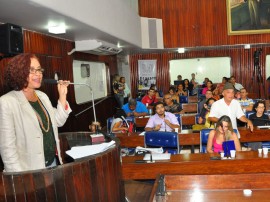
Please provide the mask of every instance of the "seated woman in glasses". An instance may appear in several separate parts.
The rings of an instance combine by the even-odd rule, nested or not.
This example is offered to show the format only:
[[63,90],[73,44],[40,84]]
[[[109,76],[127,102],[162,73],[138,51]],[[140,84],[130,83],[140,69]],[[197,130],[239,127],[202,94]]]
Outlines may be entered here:
[[[65,124],[71,110],[67,101],[66,101],[68,81],[60,81],[57,86],[59,95],[57,109],[52,106],[51,102],[45,93],[37,90],[41,85],[44,71],[41,67],[38,59],[35,55],[26,53],[18,55],[11,59],[5,70],[5,80],[11,91],[1,97],[0,98],[0,152],[4,165],[5,172],[15,172],[40,169],[57,165],[57,160],[62,163],[60,147],[57,128]],[[58,153],[58,159],[56,158]]]
[[[265,114],[265,102],[261,100],[258,100],[253,106],[253,110],[255,113],[250,115],[249,118],[253,124],[255,126],[259,126],[270,125],[270,121],[268,116],[269,115]],[[253,143],[248,143],[248,147],[252,150],[256,151],[259,149],[257,148],[262,148],[262,142],[251,142]]]
[[220,117],[217,123],[216,122],[216,127],[215,129],[210,131],[208,138],[207,147],[207,152],[209,153],[213,153],[213,152],[217,153],[225,151],[224,150],[222,145],[224,141],[233,140],[234,142],[236,151],[241,151],[241,148],[239,140],[236,133],[234,133],[232,126],[231,120],[229,116],[223,115],[225,116]]

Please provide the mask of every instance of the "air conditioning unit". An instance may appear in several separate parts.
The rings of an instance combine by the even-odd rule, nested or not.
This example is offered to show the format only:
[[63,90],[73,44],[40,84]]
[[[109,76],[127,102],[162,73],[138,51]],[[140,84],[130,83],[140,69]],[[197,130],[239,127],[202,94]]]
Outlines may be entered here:
[[80,52],[84,52],[96,55],[114,55],[119,53],[123,50],[122,49],[113,44],[99,40],[84,40],[80,41],[75,41],[75,48],[70,52],[67,54],[70,55],[76,51]]

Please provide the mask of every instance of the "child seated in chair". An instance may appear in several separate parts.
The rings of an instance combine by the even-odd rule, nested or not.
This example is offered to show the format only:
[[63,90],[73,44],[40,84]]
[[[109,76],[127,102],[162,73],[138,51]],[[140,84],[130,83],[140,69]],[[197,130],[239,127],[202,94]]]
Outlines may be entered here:
[[224,141],[233,140],[234,142],[236,151],[241,151],[241,148],[239,140],[236,133],[233,132],[233,130],[231,120],[229,116],[223,115],[225,116],[220,117],[217,123],[216,122],[216,127],[215,129],[210,131],[208,138],[207,147],[207,152],[210,153],[218,153],[224,151],[223,147],[222,145]]

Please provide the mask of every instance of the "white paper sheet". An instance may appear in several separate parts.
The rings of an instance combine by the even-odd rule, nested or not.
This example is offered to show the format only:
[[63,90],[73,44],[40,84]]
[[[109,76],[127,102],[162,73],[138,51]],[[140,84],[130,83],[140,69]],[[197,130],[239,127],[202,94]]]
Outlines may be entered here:
[[74,159],[82,158],[88,156],[103,152],[110,148],[114,147],[115,146],[115,142],[113,139],[111,142],[98,144],[94,145],[81,146],[73,147],[72,146],[71,150],[66,151],[66,153]]

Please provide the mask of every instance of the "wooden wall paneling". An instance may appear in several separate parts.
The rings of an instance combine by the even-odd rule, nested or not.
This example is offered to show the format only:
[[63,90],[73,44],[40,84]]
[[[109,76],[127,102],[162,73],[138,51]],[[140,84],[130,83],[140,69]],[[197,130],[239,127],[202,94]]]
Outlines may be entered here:
[[163,21],[164,46],[167,48],[182,47],[207,46],[226,45],[243,44],[269,43],[270,39],[270,34],[232,35],[228,35],[227,20],[226,1],[206,0],[182,0],[176,1],[158,0],[154,6],[151,0],[139,0],[139,12],[140,16],[156,18],[161,18]]
[[25,34],[29,34],[30,43],[30,47],[29,52],[37,54],[50,55],[49,43],[49,39],[50,37],[46,35],[43,35],[39,33],[33,32],[28,32]]

